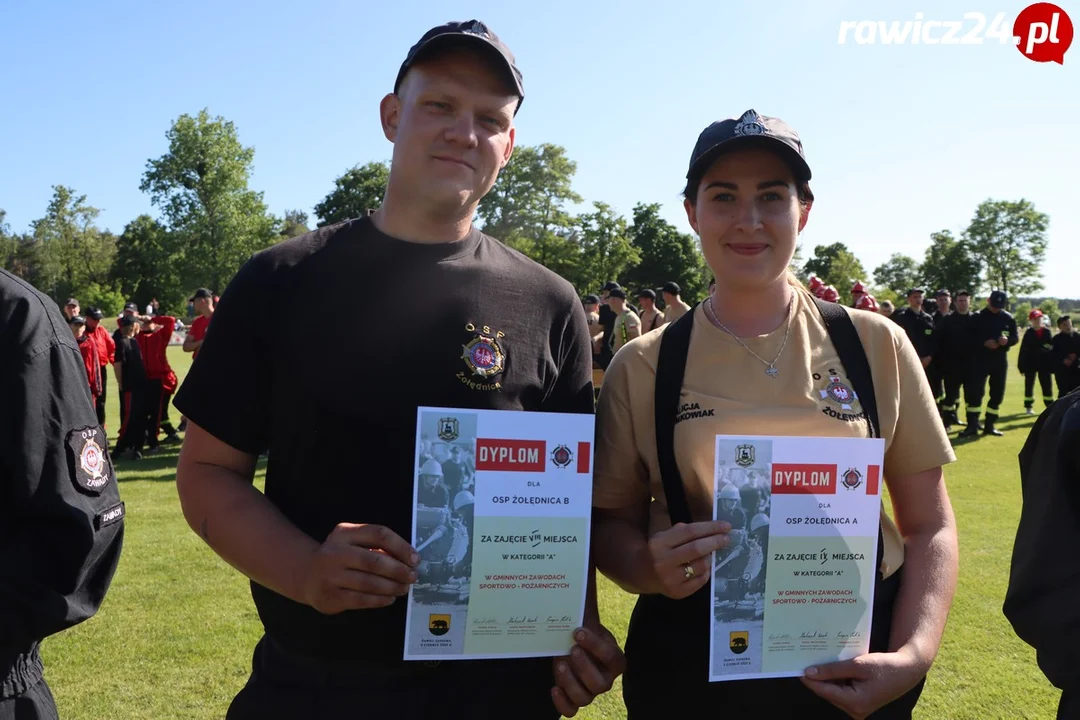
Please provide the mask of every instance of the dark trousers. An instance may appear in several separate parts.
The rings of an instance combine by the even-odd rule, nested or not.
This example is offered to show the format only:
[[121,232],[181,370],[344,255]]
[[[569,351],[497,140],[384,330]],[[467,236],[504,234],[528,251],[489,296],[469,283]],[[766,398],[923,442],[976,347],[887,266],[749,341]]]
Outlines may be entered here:
[[146,439],[147,401],[147,394],[145,388],[139,388],[133,391],[122,392],[122,415],[121,426],[114,452],[118,453],[127,450],[142,451]]
[[158,436],[163,429],[168,436],[176,432],[168,417],[168,407],[172,394],[164,391],[162,379],[151,379],[147,383],[145,410],[146,414],[145,424],[146,440],[147,447],[155,449],[158,445]]
[[1024,402],[1025,408],[1033,408],[1035,399],[1033,394],[1035,381],[1037,376],[1042,390],[1044,406],[1048,407],[1052,403],[1054,399],[1052,378],[1050,370],[1039,370],[1025,372],[1025,395]]
[[[718,682],[708,682],[709,638],[705,625],[712,612],[711,588],[707,584],[690,598],[676,601],[657,595],[640,597],[632,616],[626,645],[627,667],[623,680],[624,698],[628,712],[626,720],[664,720],[691,716],[703,708],[723,709],[724,717],[799,718],[806,720],[846,720],[848,715],[812,692],[797,678]],[[899,591],[902,569],[878,584],[875,590],[870,652],[887,651],[896,595]],[[908,720],[920,696],[924,683],[924,678],[913,689],[869,716],[871,720]]]
[[102,365],[100,370],[101,372],[101,392],[95,397],[95,407],[98,423],[104,431],[105,427],[108,375],[109,365]]
[[961,390],[963,388],[964,401],[968,412],[980,412],[982,392],[978,389],[982,379],[981,371],[976,371],[969,367],[961,367],[943,372],[944,397],[941,404],[942,410],[958,413]]
[[44,679],[40,679],[37,683],[21,694],[13,697],[0,700],[0,720],[60,720],[53,696]]
[[1080,387],[1080,374],[1071,369],[1060,371],[1055,372],[1058,389],[1058,398],[1062,397],[1078,387]]
[[1064,690],[1061,695],[1056,716],[1057,720],[1080,720],[1080,693],[1075,690]]
[[942,407],[945,398],[944,381],[944,373],[937,362],[932,362],[930,366],[926,368],[926,372],[930,385],[932,394],[940,410],[945,408]]
[[978,397],[974,407],[968,412],[977,413],[982,402],[987,382],[989,380],[989,397],[986,407],[985,415],[988,420],[996,420],[1000,413],[1000,406],[1004,397],[1008,372],[1008,357],[1006,353],[994,351],[992,355],[980,358],[979,368],[980,372],[979,380],[977,384]]
[[374,661],[363,667],[336,666],[291,654],[265,635],[254,651],[252,676],[229,707],[226,720],[334,720],[338,718],[392,720],[477,720],[507,718],[518,720],[556,720],[559,716],[551,700],[550,690],[554,685],[551,657],[535,660],[430,662]]

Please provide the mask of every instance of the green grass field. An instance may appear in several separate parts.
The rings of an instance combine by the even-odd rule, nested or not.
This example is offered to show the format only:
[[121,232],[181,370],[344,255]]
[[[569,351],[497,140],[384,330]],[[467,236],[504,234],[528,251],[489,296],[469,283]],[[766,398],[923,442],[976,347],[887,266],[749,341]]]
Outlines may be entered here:
[[[127,506],[126,544],[112,588],[100,613],[85,623],[44,643],[46,673],[64,720],[104,720],[220,719],[249,674],[251,651],[261,631],[245,579],[210,551],[188,528],[182,516],[173,481],[177,450],[173,448],[139,461],[118,464],[122,498]],[[1016,457],[1034,420],[1022,414],[1022,377],[1011,375],[1001,424],[1006,436],[957,444],[958,462],[945,470],[960,529],[961,559],[960,584],[940,654],[915,717],[939,720],[1053,718],[1059,693],[1047,683],[1037,668],[1032,650],[1014,637],[1001,612],[1021,498]],[[634,599],[602,579],[600,600],[605,623],[623,640]],[[577,717],[613,719],[625,716],[618,686]],[[170,362],[183,379],[191,357],[170,347]],[[110,385],[109,430],[118,428],[115,388]]]

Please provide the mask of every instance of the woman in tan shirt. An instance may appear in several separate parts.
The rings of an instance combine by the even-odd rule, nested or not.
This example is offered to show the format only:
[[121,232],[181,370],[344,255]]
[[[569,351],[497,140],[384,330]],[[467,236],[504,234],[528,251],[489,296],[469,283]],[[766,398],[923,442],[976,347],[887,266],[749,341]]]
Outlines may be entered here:
[[869,655],[808,670],[803,678],[708,683],[708,620],[712,610],[709,583],[713,552],[728,546],[729,524],[711,521],[716,434],[871,437],[869,418],[859,400],[828,389],[852,384],[812,296],[789,274],[788,267],[811,209],[810,174],[798,135],[781,121],[752,112],[711,125],[700,136],[688,171],[685,207],[716,280],[715,290],[682,321],[693,321],[674,433],[674,455],[692,522],[673,526],[658,460],[654,394],[659,346],[674,324],[634,340],[619,351],[608,370],[598,403],[593,546],[597,568],[629,592],[639,594],[628,637],[624,694],[630,719],[668,717],[706,706],[736,716],[819,718],[846,717],[909,718],[938,648],[955,589],[958,551],[954,519],[941,468],[955,459],[915,352],[901,329],[878,314],[848,311],[868,360],[876,404],[879,435],[885,442],[884,477],[894,509],[895,523],[882,511],[879,558]]

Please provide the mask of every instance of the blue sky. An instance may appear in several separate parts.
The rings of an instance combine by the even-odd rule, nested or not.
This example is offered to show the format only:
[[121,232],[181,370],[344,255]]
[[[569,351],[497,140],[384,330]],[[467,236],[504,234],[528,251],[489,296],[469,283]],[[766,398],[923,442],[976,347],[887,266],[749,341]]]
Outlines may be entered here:
[[[662,10],[660,3],[552,1],[524,6],[503,2],[213,2],[202,0],[171,3],[100,2],[6,3],[0,11],[0,204],[16,231],[42,215],[54,184],[71,185],[102,211],[101,224],[117,232],[140,212],[156,213],[138,186],[147,160],[166,150],[165,132],[176,116],[206,108],[237,123],[242,141],[256,149],[252,187],[263,192],[273,213],[296,207],[309,213],[343,171],[356,163],[389,158],[391,147],[381,134],[376,110],[408,48],[428,28],[449,19],[482,18],[512,47],[524,75],[526,98],[518,118],[518,144],[560,143],[579,165],[574,188],[589,201],[601,200],[628,215],[637,201],[662,202],[665,216],[689,232],[679,195],[693,142],[707,123],[751,109],[785,119],[801,133],[814,176],[815,206],[803,239],[805,257],[817,243],[846,242],[870,271],[897,250],[921,258],[931,231],[948,228],[959,234],[983,199],[1028,199],[1051,216],[1050,247],[1044,279],[1048,294],[1080,298],[1080,50],[1074,45],[1061,64],[1029,62],[1012,45],[883,45],[837,44],[840,21],[851,20],[963,20],[965,12],[1005,13],[1009,25],[1026,3],[916,3],[798,2],[711,2],[684,0]],[[1080,25],[1080,2],[1059,3]]]

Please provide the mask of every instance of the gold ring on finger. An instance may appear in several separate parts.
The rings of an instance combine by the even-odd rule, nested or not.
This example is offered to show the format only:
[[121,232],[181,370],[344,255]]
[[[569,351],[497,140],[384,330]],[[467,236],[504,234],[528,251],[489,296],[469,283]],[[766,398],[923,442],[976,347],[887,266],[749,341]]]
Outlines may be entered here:
[[695,571],[690,563],[684,563],[683,567],[686,579],[689,580],[695,577]]

